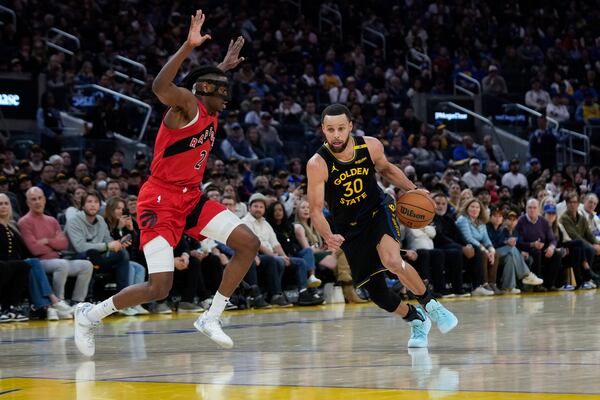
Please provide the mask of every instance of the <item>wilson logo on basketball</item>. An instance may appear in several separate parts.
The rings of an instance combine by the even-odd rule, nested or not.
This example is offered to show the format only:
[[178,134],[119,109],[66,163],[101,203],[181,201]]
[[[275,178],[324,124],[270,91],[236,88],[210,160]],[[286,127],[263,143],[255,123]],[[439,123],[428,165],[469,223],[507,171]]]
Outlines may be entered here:
[[424,220],[425,218],[425,216],[421,214],[416,214],[414,211],[404,207],[405,206],[400,206],[400,213],[411,218],[419,219],[420,220]]
[[146,210],[140,215],[140,220],[142,227],[147,228],[152,228],[157,222],[158,217],[157,216],[156,212],[155,212],[151,210]]

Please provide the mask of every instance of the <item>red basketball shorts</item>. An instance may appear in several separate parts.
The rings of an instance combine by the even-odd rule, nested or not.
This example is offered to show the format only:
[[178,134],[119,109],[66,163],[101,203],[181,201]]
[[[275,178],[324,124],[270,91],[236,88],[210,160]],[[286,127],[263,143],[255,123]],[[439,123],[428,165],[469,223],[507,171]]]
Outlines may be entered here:
[[141,232],[140,245],[142,249],[146,243],[161,235],[172,247],[176,247],[181,237],[184,233],[197,240],[202,240],[206,237],[225,243],[233,230],[241,224],[241,220],[220,203],[208,199],[198,187],[185,187],[168,184],[151,177],[142,187],[138,199],[137,208],[138,222]]

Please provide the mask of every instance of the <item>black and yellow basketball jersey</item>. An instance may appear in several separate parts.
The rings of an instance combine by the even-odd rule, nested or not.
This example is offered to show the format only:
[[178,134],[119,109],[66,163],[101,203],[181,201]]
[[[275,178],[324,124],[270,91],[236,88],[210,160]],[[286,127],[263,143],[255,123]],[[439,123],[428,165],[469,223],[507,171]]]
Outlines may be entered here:
[[354,137],[354,156],[351,160],[344,162],[337,159],[326,144],[322,145],[317,152],[326,162],[328,170],[328,178],[325,184],[325,198],[333,218],[334,232],[347,235],[351,232],[358,232],[363,228],[362,223],[368,223],[386,196],[377,183],[374,165],[363,137]]

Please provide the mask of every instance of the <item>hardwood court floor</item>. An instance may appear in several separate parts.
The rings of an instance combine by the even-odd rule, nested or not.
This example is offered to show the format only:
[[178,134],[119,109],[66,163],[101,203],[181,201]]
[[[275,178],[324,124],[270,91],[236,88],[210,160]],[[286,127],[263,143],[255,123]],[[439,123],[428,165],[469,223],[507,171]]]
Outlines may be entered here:
[[465,299],[444,302],[459,316],[459,327],[447,335],[441,335],[435,327],[430,331],[430,349],[406,350],[409,328],[405,322],[377,309],[374,305],[348,306],[338,305],[280,310],[230,312],[225,315],[226,329],[235,341],[234,350],[221,350],[192,327],[193,315],[108,318],[97,333],[97,355],[90,360],[78,354],[72,341],[72,321],[40,322],[0,325],[0,400],[17,399],[144,399],[243,399],[247,400],[310,399],[415,399],[567,399],[572,400],[600,398],[600,291]]

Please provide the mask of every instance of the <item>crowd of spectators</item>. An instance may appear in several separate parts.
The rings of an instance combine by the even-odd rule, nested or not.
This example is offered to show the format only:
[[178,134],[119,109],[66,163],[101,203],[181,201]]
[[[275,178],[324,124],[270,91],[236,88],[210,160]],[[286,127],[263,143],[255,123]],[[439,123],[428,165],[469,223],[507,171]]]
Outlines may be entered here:
[[[527,165],[508,159],[490,135],[477,144],[469,134],[455,144],[440,122],[433,128],[415,116],[412,100],[416,94],[447,95],[459,71],[483,82],[484,93],[495,96],[518,95],[520,101],[571,128],[594,123],[600,116],[598,104],[600,45],[594,23],[599,12],[584,1],[547,2],[540,9],[521,2],[406,1],[391,8],[384,1],[327,3],[342,12],[344,23],[343,41],[335,29],[317,31],[318,4],[303,4],[302,15],[287,2],[262,2],[260,7],[229,1],[202,1],[207,16],[206,27],[214,38],[185,61],[177,80],[196,66],[220,62],[231,37],[241,33],[247,41],[242,54],[247,60],[231,75],[234,96],[222,118],[218,139],[206,169],[204,190],[209,197],[222,202],[253,228],[261,239],[262,249],[230,308],[317,304],[324,300],[316,287],[325,281],[349,282],[344,254],[330,254],[306,217],[304,163],[322,143],[319,109],[331,102],[346,103],[353,115],[355,134],[377,136],[385,145],[386,155],[420,186],[432,192],[438,206],[434,224],[421,230],[406,229],[404,243],[411,250],[406,255],[438,295],[488,295],[523,290],[586,289],[596,287],[600,226],[596,212],[600,190],[600,169],[584,165],[568,165],[558,171],[554,147],[561,138],[542,115],[530,135],[530,160]],[[94,83],[151,104],[154,110],[145,139],[151,144],[164,111],[150,89],[155,74],[186,37],[192,7],[175,2],[52,1],[14,0],[10,4],[18,16],[17,27],[5,23],[0,34],[0,70],[44,75],[47,83],[36,117],[41,140],[18,159],[9,141],[0,151],[0,217],[5,227],[2,255],[18,239],[20,249],[1,262],[2,309],[5,320],[26,318],[17,305],[27,288],[32,309],[46,311],[49,318],[70,316],[64,288],[68,275],[76,278],[68,300],[76,303],[88,295],[96,301],[113,282],[117,290],[145,279],[144,259],[137,245],[136,195],[149,174],[149,160],[144,153],[126,154],[115,145],[114,132],[137,138],[140,116],[128,103],[109,96],[97,97],[92,107],[79,107],[73,99],[82,93],[75,86]],[[184,238],[176,250],[176,284],[170,301],[122,311],[126,313],[185,311],[194,313],[207,306],[232,252],[225,244]],[[61,111],[74,112],[88,121],[85,134],[89,148],[79,153],[63,151]],[[52,26],[79,36],[82,47],[71,57],[45,47],[45,39]],[[143,84],[119,77],[118,71],[136,74],[112,63],[116,54],[144,64],[148,72]],[[359,28],[366,24],[386,35],[386,51],[361,47]],[[405,56],[418,60],[419,52],[429,54],[433,69],[405,70]],[[40,218],[45,211],[47,228],[36,236],[23,227]],[[22,284],[24,271],[36,277],[37,286]],[[347,299],[361,301],[354,291],[345,290]],[[397,194],[387,181],[380,184],[391,195]],[[285,291],[296,286],[298,298]],[[98,139],[111,144],[100,149]]]

